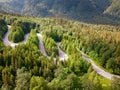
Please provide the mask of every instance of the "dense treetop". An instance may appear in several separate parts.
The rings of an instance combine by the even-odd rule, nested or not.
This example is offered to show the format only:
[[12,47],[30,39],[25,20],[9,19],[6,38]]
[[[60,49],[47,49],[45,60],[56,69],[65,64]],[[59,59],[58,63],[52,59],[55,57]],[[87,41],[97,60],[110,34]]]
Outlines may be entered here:
[[[12,89],[19,90],[56,90],[84,90],[119,90],[120,86],[119,80],[114,77],[112,81],[109,80],[103,77],[98,75],[92,68],[90,64],[83,59],[80,52],[81,51],[87,54],[100,66],[109,72],[115,74],[120,75],[120,48],[120,30],[119,26],[100,25],[84,23],[70,20],[58,18],[38,18],[25,16],[15,15],[0,14],[0,24],[0,35],[1,39],[0,44],[0,88],[3,90],[14,90]],[[25,34],[30,32],[30,35],[28,39],[26,44],[21,44],[13,48],[3,45],[2,39],[5,34],[7,30],[7,24],[13,25],[12,26],[11,30],[13,34],[17,32]],[[39,41],[36,33],[41,33],[43,36],[43,40],[46,52],[51,57],[47,57],[42,54],[39,48]],[[64,61],[60,61],[58,57],[58,50],[56,44],[58,41],[60,44],[60,48],[68,54],[69,59]],[[18,34],[13,38],[18,39],[19,34]],[[54,58],[57,58],[55,63]]]
[[118,0],[4,0],[0,0],[0,11],[4,11],[13,13],[26,15],[37,16],[41,16],[45,17],[49,16],[56,17],[62,17],[71,19],[84,21],[88,22],[99,23],[115,24],[119,24],[120,13],[120,9],[119,4],[120,6],[120,1]]

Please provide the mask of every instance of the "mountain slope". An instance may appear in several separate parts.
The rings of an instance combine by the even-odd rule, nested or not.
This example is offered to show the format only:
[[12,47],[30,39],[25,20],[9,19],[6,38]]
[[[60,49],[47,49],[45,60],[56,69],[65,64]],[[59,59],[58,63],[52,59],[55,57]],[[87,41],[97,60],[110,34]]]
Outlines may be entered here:
[[[51,0],[20,0],[22,1],[16,0],[4,0],[6,1],[0,0],[0,6],[2,11],[10,12],[20,14],[36,16],[41,16],[48,17],[46,16],[59,17],[70,18],[70,19],[86,21],[91,22],[109,22],[113,21],[113,17],[112,19],[105,15],[108,15],[115,16],[119,17],[119,5],[120,1],[118,0]],[[104,21],[101,21],[101,17],[102,19]],[[95,19],[98,18],[100,19]]]
[[[30,0],[32,1],[26,0],[24,2],[24,0],[20,2],[17,0],[13,0],[6,3],[6,2],[3,3],[7,6],[13,7],[14,8],[12,8],[14,12],[15,8],[14,7],[19,8],[20,13],[25,14],[32,15],[33,13],[39,16],[45,11],[49,13],[52,13],[53,15],[61,13],[59,14],[63,14],[63,15],[68,13],[77,11],[78,13],[82,12],[82,13],[86,12],[84,13],[92,12],[96,12],[96,7],[94,7],[93,2],[92,4],[90,0],[79,0],[81,1],[75,0],[74,1],[72,0],[67,1],[63,0],[56,0],[52,1],[46,0]],[[6,8],[4,9],[8,9],[8,10],[10,9]],[[45,15],[47,15],[46,13]]]
[[113,0],[112,4],[106,9],[104,13],[107,14],[112,15],[118,17],[120,17],[120,0]]

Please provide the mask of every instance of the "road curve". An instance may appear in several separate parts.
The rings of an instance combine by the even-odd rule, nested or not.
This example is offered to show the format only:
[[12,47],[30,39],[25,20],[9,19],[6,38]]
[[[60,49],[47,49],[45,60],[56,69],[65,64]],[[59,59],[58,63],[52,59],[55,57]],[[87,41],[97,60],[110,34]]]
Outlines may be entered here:
[[[105,71],[96,65],[87,55],[82,52],[81,51],[82,58],[89,62],[89,64],[90,62],[92,66],[95,71],[100,75],[106,78],[111,79],[112,79],[113,76],[120,78],[120,76],[119,76],[112,74],[109,73]],[[3,42],[5,46],[9,46],[14,47],[17,45],[19,45],[19,43],[13,43],[8,40],[9,31],[11,27],[12,26],[8,25],[8,31],[5,35],[3,39]],[[46,52],[44,46],[42,39],[42,35],[39,33],[37,33],[37,34],[39,41],[39,47],[44,56],[45,56],[49,57]],[[59,44],[61,43],[57,43],[58,51],[59,55],[59,59],[62,60],[67,60],[68,59],[68,55],[62,51],[59,47]],[[23,42],[20,43],[26,43],[27,40],[29,36],[29,34],[26,34],[24,38]],[[54,60],[56,59],[55,57]]]
[[100,75],[111,80],[112,80],[113,76],[114,77],[120,78],[120,76],[114,75],[115,74],[110,74],[110,73],[105,71],[96,65],[93,61],[93,60],[90,59],[87,55],[82,52],[81,51],[82,58],[89,62],[89,64],[90,62],[94,70],[95,71]]
[[62,60],[60,61],[67,60],[68,59],[68,55],[64,52],[61,50],[59,46],[60,46],[60,43],[56,43],[56,44],[58,48],[59,59]]
[[8,30],[3,38],[3,42],[5,46],[9,46],[14,47],[19,44],[22,43],[26,43],[27,40],[29,36],[29,34],[27,34],[24,36],[24,40],[22,42],[18,43],[14,43],[9,41],[8,38],[10,31],[11,26],[9,24],[8,26]]
[[[9,24],[8,26],[8,30],[3,38],[3,42],[5,46],[10,46],[14,48],[15,46],[20,44],[21,43],[26,43],[27,40],[29,36],[29,33],[24,36],[24,40],[22,42],[18,43],[13,43],[8,40],[8,38],[10,31],[11,26]],[[43,43],[42,36],[40,33],[37,33],[37,34],[39,41],[39,47],[43,55],[49,57],[47,54]],[[59,47],[58,45],[58,47],[59,59],[62,60],[67,60],[68,58],[67,54],[64,53]],[[54,60],[56,60],[55,57]]]

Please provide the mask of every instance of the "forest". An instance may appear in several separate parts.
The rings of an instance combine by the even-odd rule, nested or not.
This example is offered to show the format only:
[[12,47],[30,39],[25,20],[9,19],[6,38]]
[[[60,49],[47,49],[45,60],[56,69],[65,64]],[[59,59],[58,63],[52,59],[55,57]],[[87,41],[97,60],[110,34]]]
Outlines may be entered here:
[[0,11],[3,11],[16,14],[28,15],[32,16],[49,17],[57,17],[68,18],[74,20],[82,21],[92,23],[107,24],[118,25],[120,24],[119,19],[120,21],[120,1],[118,0],[68,0],[70,1],[66,0],[0,0]]
[[[101,76],[94,71],[91,65],[87,61],[82,58],[81,53],[82,52],[86,53],[91,58],[101,67],[107,71],[111,73],[116,75],[120,75],[120,26],[101,25],[93,24],[89,24],[81,22],[70,20],[59,18],[42,18],[26,16],[13,15],[0,13],[0,89],[3,90],[120,90],[120,78],[112,77],[114,78],[110,80]],[[24,38],[24,34],[30,33],[29,37],[26,44],[22,44],[22,43],[17,46],[13,48],[9,46],[4,46],[2,39],[7,31],[8,30],[7,25],[11,25],[9,40],[12,42],[21,42]],[[43,36],[43,42],[47,53],[50,58],[44,56],[39,48],[39,41],[36,33],[41,33]],[[56,43],[60,42],[60,48],[69,56],[68,60],[60,61],[58,55],[58,51]],[[54,62],[54,58],[56,58],[56,62]]]

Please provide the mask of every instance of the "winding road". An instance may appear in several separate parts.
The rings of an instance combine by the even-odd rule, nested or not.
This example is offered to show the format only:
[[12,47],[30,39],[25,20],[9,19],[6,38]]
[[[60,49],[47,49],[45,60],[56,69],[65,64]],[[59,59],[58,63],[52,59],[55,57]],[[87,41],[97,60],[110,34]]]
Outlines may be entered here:
[[106,72],[99,67],[88,57],[87,56],[86,54],[82,53],[80,54],[82,54],[82,58],[89,62],[89,64],[90,62],[92,66],[95,71],[102,76],[103,76],[109,79],[112,79],[113,75],[107,72]]
[[[81,51],[82,58],[89,62],[89,64],[90,62],[92,66],[95,71],[100,75],[106,78],[111,79],[112,79],[113,76],[120,78],[120,76],[114,75],[107,72],[102,69],[96,65],[93,61],[93,60],[90,59],[87,55],[82,52]],[[9,24],[8,26],[8,30],[3,39],[3,42],[5,46],[10,46],[14,48],[15,46],[20,44],[21,43],[26,43],[27,40],[29,36],[29,34],[26,34],[24,38],[24,41],[19,43],[13,43],[8,40],[8,36],[10,31],[11,26]],[[39,47],[44,56],[45,56],[49,57],[46,52],[45,49],[42,38],[42,35],[39,33],[37,33],[37,34],[39,41]],[[59,47],[60,43],[58,43],[56,44],[58,48],[59,58],[61,61],[66,60],[68,59],[68,55],[62,51]],[[57,58],[54,58],[54,62],[56,59]]]
[[59,59],[63,61],[63,60],[67,60],[68,59],[68,55],[64,52],[61,50],[59,46],[60,46],[60,43],[57,43],[58,51],[59,55]]
[[94,63],[92,59],[90,59],[87,55],[82,52],[81,51],[82,58],[89,62],[89,64],[90,62],[94,70],[95,71],[100,75],[111,80],[114,78],[112,77],[115,77],[120,78],[120,76],[114,75],[115,74],[110,74],[110,73],[105,71],[99,67]]
[[[5,46],[10,46],[14,48],[15,46],[20,44],[21,43],[26,43],[27,40],[29,36],[29,33],[24,36],[24,40],[22,42],[18,43],[14,43],[9,41],[8,38],[10,31],[11,26],[9,24],[8,26],[8,30],[3,38],[3,42]],[[43,55],[49,57],[46,52],[45,49],[42,38],[42,35],[39,33],[37,33],[37,34],[39,41],[39,47]],[[59,56],[60,61],[61,60],[67,60],[68,58],[67,54],[66,54],[60,49],[58,45],[57,44]],[[54,59],[55,61],[55,58]]]
[[48,56],[45,50],[45,49],[42,39],[42,35],[38,33],[37,34],[39,41],[39,47],[44,56]]
[[19,44],[22,43],[26,43],[27,40],[29,36],[29,34],[27,34],[24,36],[24,40],[22,42],[18,43],[13,43],[8,40],[8,38],[10,31],[11,26],[9,24],[8,26],[8,30],[5,35],[3,39],[3,42],[5,46],[9,46],[14,47]]

